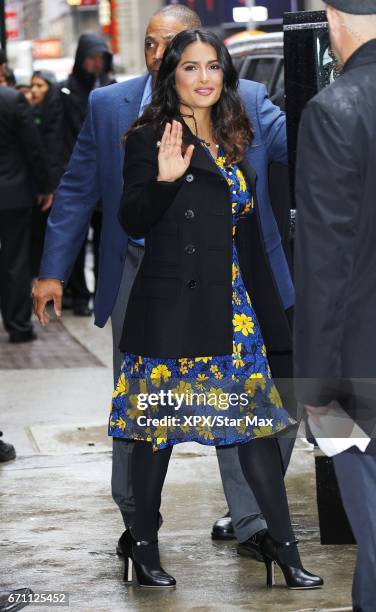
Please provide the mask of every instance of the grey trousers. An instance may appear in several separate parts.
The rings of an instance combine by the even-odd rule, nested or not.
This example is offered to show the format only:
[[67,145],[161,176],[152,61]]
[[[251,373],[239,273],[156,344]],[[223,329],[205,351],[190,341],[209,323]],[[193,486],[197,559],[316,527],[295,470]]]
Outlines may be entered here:
[[374,612],[376,599],[376,456],[346,451],[333,457],[335,470],[344,507],[353,531],[354,536],[358,546],[358,551],[352,589],[353,609],[357,612]]
[[[267,527],[252,490],[249,486],[243,474],[238,455],[237,446],[232,447],[222,447],[217,449],[217,455],[223,487],[230,512],[236,537],[239,542],[245,541],[258,531]],[[122,439],[113,438],[112,497],[119,507],[126,525],[130,525],[134,509],[134,503],[130,476],[131,472],[131,458],[133,443]],[[131,288],[143,257],[144,251],[142,247],[138,247],[129,243],[122,280],[112,316],[114,380],[118,378],[123,357],[118,348],[120,340],[126,308]],[[291,455],[295,440],[290,431],[289,437],[279,439],[282,460],[286,471]]]

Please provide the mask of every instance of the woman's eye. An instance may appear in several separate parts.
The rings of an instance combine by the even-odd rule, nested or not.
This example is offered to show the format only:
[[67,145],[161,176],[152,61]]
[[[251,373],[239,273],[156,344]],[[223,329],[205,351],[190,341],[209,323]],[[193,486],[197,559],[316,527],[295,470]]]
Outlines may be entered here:
[[220,69],[220,65],[218,64],[214,64],[210,66],[210,68],[216,70]]
[[146,48],[149,49],[153,48],[155,46],[153,42],[146,42],[145,45]]
[[185,69],[187,71],[191,71],[195,69],[195,66],[193,65],[189,66],[186,66]]

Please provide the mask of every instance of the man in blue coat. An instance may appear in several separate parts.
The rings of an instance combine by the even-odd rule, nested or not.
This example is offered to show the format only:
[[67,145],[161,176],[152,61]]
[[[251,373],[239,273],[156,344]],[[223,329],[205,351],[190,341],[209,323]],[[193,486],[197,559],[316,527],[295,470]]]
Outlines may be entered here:
[[[94,308],[95,324],[101,328],[111,316],[114,347],[114,380],[116,381],[121,365],[122,357],[118,349],[129,292],[143,256],[143,242],[134,240],[127,236],[119,225],[117,218],[123,187],[122,179],[123,155],[122,137],[148,104],[156,75],[166,46],[179,31],[200,26],[199,17],[184,5],[168,5],[157,12],[152,18],[146,31],[145,54],[149,74],[129,81],[93,91],[89,99],[87,116],[66,172],[61,181],[49,220],[39,279],[33,291],[36,313],[43,326],[49,321],[44,308],[49,300],[53,300],[56,314],[61,315],[62,285],[66,280],[86,234],[92,212],[99,198],[103,203],[103,220],[100,251],[99,275]],[[285,115],[268,100],[264,86],[248,81],[240,81],[240,91],[254,128],[254,139],[246,157],[257,174],[257,190],[263,234],[270,263],[283,305],[286,310],[293,306],[294,296],[292,282],[268,193],[268,165],[273,161],[287,163]],[[254,496],[242,473],[236,448],[226,447],[217,452],[225,494],[230,508],[231,518],[220,519],[213,529],[213,537],[221,539],[237,537],[251,555],[257,546],[257,534],[267,527]],[[128,478],[130,453],[133,445],[114,438],[113,457],[112,494],[122,513],[125,524],[129,525],[133,509],[132,488]],[[291,454],[293,440],[287,440],[286,449],[281,450],[286,468]]]

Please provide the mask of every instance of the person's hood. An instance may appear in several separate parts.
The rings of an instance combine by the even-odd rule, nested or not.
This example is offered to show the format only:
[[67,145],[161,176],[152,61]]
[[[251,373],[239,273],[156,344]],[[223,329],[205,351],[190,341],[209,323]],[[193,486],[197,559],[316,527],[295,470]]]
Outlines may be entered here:
[[81,81],[89,84],[92,81],[96,81],[94,76],[86,72],[83,68],[83,63],[86,57],[99,53],[104,53],[104,68],[103,73],[106,74],[112,70],[112,65],[113,57],[111,52],[110,52],[105,40],[101,35],[89,32],[81,35],[78,42],[72,74]]

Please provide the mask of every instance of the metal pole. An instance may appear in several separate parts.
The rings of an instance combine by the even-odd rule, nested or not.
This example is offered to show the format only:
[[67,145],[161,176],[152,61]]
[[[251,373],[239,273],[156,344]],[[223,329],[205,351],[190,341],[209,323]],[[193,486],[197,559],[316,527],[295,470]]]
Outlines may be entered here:
[[6,37],[5,16],[5,0],[0,0],[0,25],[1,43],[1,47],[5,52],[6,50]]

